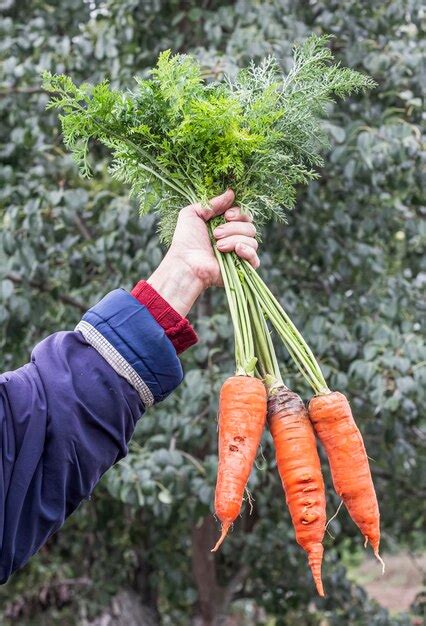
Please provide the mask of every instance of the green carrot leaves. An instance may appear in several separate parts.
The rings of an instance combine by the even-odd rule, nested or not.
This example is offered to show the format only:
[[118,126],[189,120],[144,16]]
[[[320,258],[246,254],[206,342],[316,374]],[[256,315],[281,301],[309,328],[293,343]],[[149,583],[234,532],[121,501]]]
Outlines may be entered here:
[[233,188],[240,206],[252,214],[258,224],[270,219],[284,219],[285,211],[294,205],[297,186],[316,177],[315,167],[321,164],[321,150],[327,142],[320,122],[328,103],[336,96],[340,97],[374,86],[370,78],[333,63],[327,37],[312,36],[302,45],[295,48],[293,68],[284,77],[277,62],[271,57],[240,71],[233,81],[227,76],[220,82],[205,83],[198,61],[189,55],[172,55],[170,51],[162,52],[148,79],[137,78],[135,91],[115,91],[104,81],[95,86],[84,84],[78,88],[69,77],[44,73],[44,88],[54,94],[48,107],[62,109],[61,122],[64,142],[71,151],[83,175],[89,176],[88,151],[92,138],[106,145],[112,152],[111,174],[128,185],[139,200],[142,212],[155,210],[160,212],[160,229],[166,244],[170,241],[179,208],[184,203],[207,200],[229,186]]

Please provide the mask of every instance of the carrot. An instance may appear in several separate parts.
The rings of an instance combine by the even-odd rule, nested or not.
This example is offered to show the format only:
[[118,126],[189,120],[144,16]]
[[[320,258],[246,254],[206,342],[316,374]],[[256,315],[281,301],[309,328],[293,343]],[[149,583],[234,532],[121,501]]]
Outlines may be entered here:
[[268,403],[268,421],[275,448],[277,465],[295,531],[297,543],[307,552],[309,563],[319,596],[325,596],[321,576],[321,567],[323,555],[323,540],[326,522],[326,510],[325,491],[314,431],[304,404],[299,396],[283,385],[270,392]]
[[326,450],[331,470],[334,487],[337,493],[343,500],[351,517],[364,535],[366,542],[370,541],[375,555],[384,566],[379,554],[380,532],[380,517],[377,499],[371,475],[367,456],[362,436],[354,420],[349,403],[345,396],[338,392],[332,392],[326,395],[315,396],[309,403],[309,415],[317,435]]
[[219,450],[218,473],[215,495],[215,512],[222,525],[221,535],[211,552],[217,550],[225,538],[230,527],[240,513],[244,492],[257,452],[265,425],[266,417],[266,390],[264,384],[258,379],[248,376],[234,376],[227,379],[221,388],[219,403]]

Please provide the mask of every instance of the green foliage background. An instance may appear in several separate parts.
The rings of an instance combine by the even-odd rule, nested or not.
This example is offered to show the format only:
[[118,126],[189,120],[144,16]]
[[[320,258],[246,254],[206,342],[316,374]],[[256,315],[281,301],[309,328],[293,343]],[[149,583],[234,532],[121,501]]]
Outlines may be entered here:
[[[140,219],[124,188],[110,180],[100,147],[93,180],[83,181],[62,144],[55,114],[44,110],[48,97],[40,88],[40,71],[67,72],[77,81],[96,81],[108,74],[114,86],[130,86],[134,74],[145,72],[162,49],[195,52],[207,67],[230,71],[272,51],[287,70],[293,41],[305,39],[312,32],[334,34],[333,51],[343,64],[368,73],[379,83],[374,91],[330,108],[325,123],[333,144],[319,179],[302,192],[287,225],[267,227],[263,232],[262,275],[283,301],[319,357],[331,386],[348,393],[366,441],[381,506],[384,549],[419,548],[422,506],[420,452],[425,380],[425,351],[421,333],[422,246],[425,225],[421,220],[421,103],[422,7],[416,0],[385,1],[380,3],[273,0],[243,1],[113,0],[86,2],[82,0],[2,0],[0,27],[1,202],[0,225],[0,371],[11,370],[26,362],[33,344],[57,329],[72,329],[83,311],[116,286],[128,287],[155,268],[162,256],[153,216]],[[249,486],[256,500],[252,516],[247,507],[220,555],[211,561],[207,548],[218,530],[211,515],[216,462],[216,397],[222,381],[232,370],[232,335],[222,293],[211,290],[191,314],[201,342],[184,356],[186,379],[177,393],[142,419],[128,458],[108,473],[93,495],[38,555],[0,591],[0,624],[89,624],[122,588],[135,591],[153,625],[219,624],[223,614],[234,614],[241,624],[371,625],[410,624],[409,617],[392,618],[366,598],[365,592],[348,581],[341,559],[360,550],[361,538],[343,510],[330,526],[334,539],[327,537],[324,577],[328,598],[316,600],[304,555],[296,546],[276,473],[268,434]],[[310,393],[282,353],[282,364],[288,382],[307,398]],[[338,506],[325,465],[330,516]]]

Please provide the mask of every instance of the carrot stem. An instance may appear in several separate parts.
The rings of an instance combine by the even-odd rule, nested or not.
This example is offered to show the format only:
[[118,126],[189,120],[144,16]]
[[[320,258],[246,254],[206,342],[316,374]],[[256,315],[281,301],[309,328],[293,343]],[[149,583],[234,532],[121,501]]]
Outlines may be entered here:
[[236,367],[236,374],[244,374],[243,361],[243,350],[242,346],[243,342],[239,324],[237,307],[234,295],[228,275],[224,260],[221,254],[217,249],[213,243],[214,252],[219,264],[227,298],[232,321],[234,329],[235,353]]
[[293,359],[304,377],[313,388],[317,394],[330,393],[320,368],[310,348],[281,305],[257,273],[247,261],[240,261],[244,276],[255,295],[262,309],[268,316],[284,343],[290,355]]
[[243,342],[246,353],[245,355],[248,361],[254,357],[254,345],[252,332],[247,304],[247,302],[240,279],[231,254],[225,252],[225,262],[227,265],[232,282],[235,288],[235,292],[237,303],[239,307],[241,324],[241,329],[243,336]]
[[246,281],[242,282],[249,307],[255,345],[255,353],[258,360],[259,369],[268,387],[277,382],[282,382],[278,364],[266,322],[258,303],[255,299]]
[[211,220],[208,225],[213,248],[220,267],[222,277],[224,284],[234,329],[236,368],[236,375],[242,375],[253,376],[256,364],[256,359],[254,355],[254,344],[248,309],[246,299],[232,257],[229,253],[222,253],[218,251],[212,233],[217,223]]

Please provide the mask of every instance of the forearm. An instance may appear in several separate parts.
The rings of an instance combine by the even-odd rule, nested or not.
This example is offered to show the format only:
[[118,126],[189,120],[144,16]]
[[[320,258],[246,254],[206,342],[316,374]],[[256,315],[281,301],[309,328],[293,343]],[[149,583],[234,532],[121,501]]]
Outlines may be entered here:
[[202,280],[196,277],[188,265],[171,254],[167,253],[160,265],[148,279],[147,281],[181,316],[186,317],[195,302],[201,294],[204,288]]

